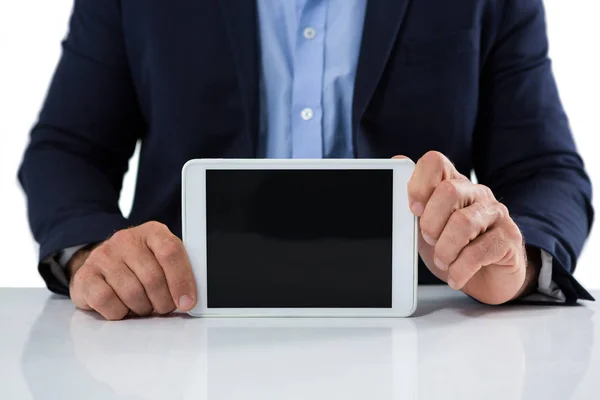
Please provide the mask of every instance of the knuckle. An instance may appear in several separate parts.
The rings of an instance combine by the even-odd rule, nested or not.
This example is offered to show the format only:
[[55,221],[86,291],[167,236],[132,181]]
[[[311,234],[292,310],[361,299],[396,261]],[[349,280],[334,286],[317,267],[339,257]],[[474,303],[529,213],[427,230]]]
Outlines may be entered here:
[[160,232],[169,231],[168,227],[164,224],[157,221],[150,221],[144,224],[143,225],[143,226],[154,232]]
[[510,213],[507,207],[502,203],[498,202],[497,205],[497,211],[500,219],[506,219],[510,218]]
[[522,233],[518,227],[514,222],[512,222],[507,226],[506,230],[506,234],[508,237],[512,242],[516,242],[520,244],[523,242],[523,238]]
[[471,219],[477,222],[481,222],[486,214],[487,213],[489,213],[489,207],[488,207],[480,202],[474,202],[470,207]]
[[456,224],[462,231],[467,230],[471,230],[475,227],[476,223],[475,216],[468,211],[464,209],[460,209],[456,211],[452,214],[453,223]]
[[114,260],[115,256],[114,252],[108,244],[104,244],[93,251],[88,257],[85,262],[84,267],[90,268],[99,272],[105,274],[110,271],[114,268]]
[[114,300],[115,296],[114,292],[108,288],[101,288],[103,289],[98,289],[91,293],[89,297],[90,304],[95,308],[102,308],[108,305]]
[[72,281],[72,285],[74,292],[80,294],[86,289],[86,285],[89,280],[90,272],[89,274],[87,268],[85,264],[81,269],[77,271],[73,277]]
[[166,284],[166,283],[161,272],[153,269],[153,270],[144,275],[141,279],[145,288],[150,292],[156,292],[163,288]]
[[119,243],[123,244],[128,245],[132,244],[135,240],[135,235],[132,229],[125,229],[123,230],[117,231],[112,237],[110,240]]
[[112,255],[112,251],[107,244],[103,244],[97,248],[92,251],[86,260],[86,263],[95,265],[103,263],[110,259]]
[[122,295],[124,300],[128,303],[134,303],[138,302],[144,298],[146,294],[142,286],[138,284],[136,285],[132,285],[126,289]]
[[101,271],[107,267],[110,263],[110,256],[105,249],[101,249],[99,248],[90,254],[81,269],[91,270],[90,269]]
[[495,199],[495,197],[491,189],[487,186],[481,184],[477,184],[476,186],[482,197],[489,200]]
[[438,189],[444,197],[449,200],[455,199],[459,196],[459,192],[458,181],[454,180],[444,180],[438,185]]
[[441,153],[437,151],[429,151],[423,155],[419,161],[423,162],[421,163],[437,166],[441,166],[444,164],[445,156]]
[[180,257],[182,253],[182,245],[178,239],[174,238],[168,238],[161,243],[160,248],[158,254],[160,258],[168,263],[175,263]]

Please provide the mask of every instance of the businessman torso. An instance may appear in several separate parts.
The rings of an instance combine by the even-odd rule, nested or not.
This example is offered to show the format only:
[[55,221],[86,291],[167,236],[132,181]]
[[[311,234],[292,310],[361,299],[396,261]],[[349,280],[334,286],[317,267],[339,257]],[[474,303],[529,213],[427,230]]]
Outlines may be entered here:
[[[249,158],[261,156],[261,117],[261,49],[260,28],[256,1],[239,0],[178,1],[146,0],[111,1],[78,0],[60,63],[23,162],[20,179],[28,193],[31,227],[40,245],[40,259],[72,246],[104,240],[114,230],[155,220],[165,223],[175,234],[180,235],[180,171],[185,162],[194,158]],[[351,156],[359,158],[388,158],[400,153],[416,160],[431,149],[444,153],[464,176],[475,170],[480,181],[491,188],[521,220],[531,243],[554,254],[569,272],[586,234],[585,206],[590,191],[558,97],[549,64],[542,3],[469,0],[450,2],[443,0],[369,0],[366,4],[349,113]],[[116,206],[123,176],[137,140],[142,142],[135,198],[130,217],[124,220]],[[575,227],[551,225],[533,211],[532,201],[561,220],[563,211],[574,210]],[[547,175],[535,178],[537,189],[525,197],[518,184],[529,181],[541,170]],[[68,173],[69,179],[50,182],[63,172]],[[582,195],[576,199],[561,194],[574,191]],[[433,277],[422,267],[424,283]],[[557,237],[569,238],[567,244],[553,240]],[[561,209],[563,202],[572,202],[575,206]],[[52,165],[47,175],[43,165]]]

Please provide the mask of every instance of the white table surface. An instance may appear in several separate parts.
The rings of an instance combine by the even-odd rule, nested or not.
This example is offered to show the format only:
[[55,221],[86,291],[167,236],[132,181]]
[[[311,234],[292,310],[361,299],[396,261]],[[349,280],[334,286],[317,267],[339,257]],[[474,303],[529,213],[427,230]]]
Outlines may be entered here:
[[410,399],[540,399],[600,399],[600,307],[594,302],[572,307],[521,306],[487,307],[445,287],[422,287],[419,294],[419,307],[415,317],[408,319],[243,319],[201,320],[179,315],[160,318],[107,322],[92,314],[75,310],[69,300],[51,295],[45,289],[0,289],[0,399],[161,399],[250,399],[271,400],[358,399],[365,400]]

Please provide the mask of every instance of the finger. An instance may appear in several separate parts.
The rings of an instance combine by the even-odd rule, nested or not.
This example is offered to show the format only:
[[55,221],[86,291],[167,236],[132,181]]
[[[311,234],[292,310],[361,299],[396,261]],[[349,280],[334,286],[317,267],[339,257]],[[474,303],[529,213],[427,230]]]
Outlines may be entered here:
[[137,278],[124,263],[122,254],[126,254],[132,242],[124,240],[132,235],[130,230],[123,230],[118,232],[107,242],[95,249],[89,256],[85,262],[96,271],[100,273],[108,285],[111,286],[121,301],[135,314],[139,316],[146,316],[151,314],[153,310],[150,302],[145,292],[143,287]]
[[70,294],[71,299],[75,306],[83,310],[90,311],[92,310],[92,307],[86,302],[85,297],[85,287],[87,279],[85,279],[88,274],[86,269],[82,268],[73,276],[70,286]]
[[430,246],[434,246],[439,238],[450,217],[455,211],[473,204],[477,199],[488,202],[487,192],[491,191],[482,185],[476,185],[469,181],[464,179],[452,179],[442,181],[436,188],[427,203],[419,221],[421,231],[424,239]]
[[195,306],[197,297],[196,286],[190,263],[181,240],[174,235],[163,224],[153,223],[146,227],[148,233],[144,236],[148,247],[152,252],[163,270],[173,301],[181,311],[189,311]]
[[[454,289],[458,290],[463,288],[467,283],[482,267],[494,264],[503,264],[502,260],[515,256],[518,250],[513,239],[509,239],[501,226],[495,226],[475,239],[462,250],[454,262],[448,266],[448,284]],[[519,242],[518,246],[522,245]]]
[[420,217],[424,211],[425,206],[436,187],[444,180],[461,178],[466,179],[458,172],[450,161],[445,156],[438,152],[430,151],[418,160],[411,178],[408,184],[408,191],[409,203],[412,211],[416,216]]
[[153,253],[143,241],[138,237],[139,242],[134,246],[130,247],[124,256],[124,260],[128,267],[135,275],[143,287],[153,309],[158,313],[164,315],[172,312],[177,308],[172,298],[164,271],[156,259]]
[[391,158],[393,159],[409,159],[409,157],[402,155],[397,155],[393,157]]
[[462,250],[471,242],[485,232],[498,220],[509,215],[505,206],[499,203],[486,204],[480,202],[476,202],[466,208],[462,208],[453,212],[438,239],[434,251],[434,262],[437,267],[443,271],[447,270],[448,265],[452,264],[457,258]]
[[114,265],[108,270],[104,274],[105,281],[111,286],[121,301],[137,316],[147,316],[152,314],[154,308],[144,289],[143,285],[138,278],[128,267],[123,261],[118,265]]
[[91,308],[95,310],[108,320],[120,320],[126,317],[129,311],[128,307],[122,302],[114,291],[104,279],[99,275],[95,274],[91,274],[87,277],[84,297],[86,302]]

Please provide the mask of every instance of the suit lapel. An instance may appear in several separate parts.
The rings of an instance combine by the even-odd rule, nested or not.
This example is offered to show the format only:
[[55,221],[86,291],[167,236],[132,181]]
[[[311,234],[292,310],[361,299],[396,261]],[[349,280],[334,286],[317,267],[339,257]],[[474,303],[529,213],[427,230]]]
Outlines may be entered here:
[[257,13],[255,0],[219,0],[223,17],[225,21],[226,28],[233,55],[243,102],[245,109],[247,122],[251,136],[252,148],[252,154],[255,154],[258,135],[259,108],[258,89],[258,55],[259,49],[257,29]]
[[372,0],[367,2],[362,41],[357,70],[353,103],[353,113],[354,141],[356,145],[357,127],[372,97],[384,70],[392,49],[395,43],[410,0]]

